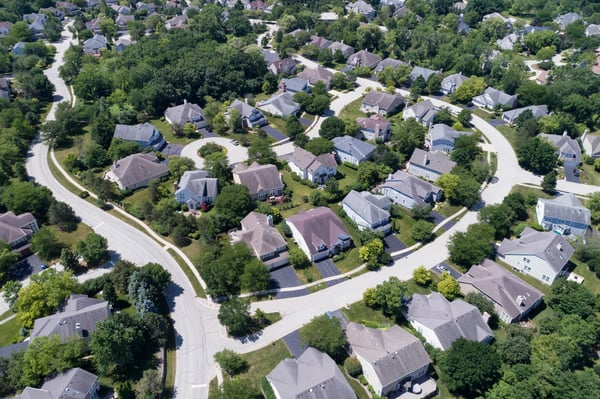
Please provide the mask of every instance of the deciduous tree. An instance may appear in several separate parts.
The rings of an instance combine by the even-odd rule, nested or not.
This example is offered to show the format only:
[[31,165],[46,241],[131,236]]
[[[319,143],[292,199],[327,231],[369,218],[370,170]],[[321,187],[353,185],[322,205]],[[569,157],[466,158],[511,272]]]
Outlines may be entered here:
[[346,343],[346,338],[339,319],[335,317],[327,315],[315,316],[308,324],[306,324],[300,329],[299,336],[302,344],[313,347],[326,353],[335,359],[342,359],[344,352],[344,346]]

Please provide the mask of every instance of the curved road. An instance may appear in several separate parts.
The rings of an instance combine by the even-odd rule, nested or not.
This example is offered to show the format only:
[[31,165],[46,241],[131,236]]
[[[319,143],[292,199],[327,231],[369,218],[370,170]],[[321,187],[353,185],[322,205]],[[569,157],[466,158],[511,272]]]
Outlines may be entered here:
[[[107,238],[110,249],[125,259],[130,260],[140,265],[150,262],[158,262],[172,274],[172,281],[168,288],[167,294],[177,338],[177,359],[175,383],[176,396],[182,398],[206,398],[208,394],[208,383],[215,373],[212,356],[208,356],[206,338],[213,332],[220,333],[220,326],[216,318],[216,311],[203,305],[195,296],[192,287],[179,266],[166,250],[155,241],[128,224],[96,207],[65,189],[53,176],[48,165],[48,147],[38,140],[31,146],[31,153],[26,164],[29,175],[39,183],[50,188],[56,199],[69,203],[84,223],[92,227],[95,232]],[[65,84],[58,75],[58,68],[62,63],[64,53],[71,43],[72,34],[65,28],[62,41],[54,44],[57,50],[54,64],[45,73],[56,88],[55,101],[48,116],[49,121],[54,118],[56,106],[60,101],[70,101],[71,96]],[[209,327],[205,323],[205,317],[208,321]]]

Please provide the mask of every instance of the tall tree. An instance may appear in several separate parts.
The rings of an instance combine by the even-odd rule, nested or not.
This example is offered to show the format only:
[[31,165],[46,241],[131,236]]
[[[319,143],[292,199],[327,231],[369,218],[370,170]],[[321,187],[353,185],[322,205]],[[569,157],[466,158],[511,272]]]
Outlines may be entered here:
[[305,345],[313,347],[330,355],[332,358],[340,360],[344,353],[344,346],[346,343],[346,338],[339,319],[328,315],[315,316],[308,324],[302,327],[299,332],[300,342]]

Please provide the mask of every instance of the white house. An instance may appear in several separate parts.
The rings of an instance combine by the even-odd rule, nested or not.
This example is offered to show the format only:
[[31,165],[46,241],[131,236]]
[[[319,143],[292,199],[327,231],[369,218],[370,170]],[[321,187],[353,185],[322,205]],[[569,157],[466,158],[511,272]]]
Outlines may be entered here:
[[356,121],[359,126],[361,134],[365,139],[369,140],[374,141],[378,139],[385,141],[389,140],[391,133],[391,123],[384,117],[378,114],[374,114],[367,118],[357,118]]
[[295,147],[294,152],[288,162],[288,164],[292,172],[296,173],[301,179],[308,180],[314,183],[322,184],[326,182],[328,178],[336,176],[337,172],[337,163],[333,154],[322,154],[317,156],[299,147]]
[[203,204],[212,204],[217,196],[218,186],[218,179],[214,178],[210,178],[208,172],[201,170],[185,171],[176,187],[175,196],[178,203],[187,205],[190,210],[194,210]]
[[448,76],[441,80],[441,88],[440,90],[443,94],[448,95],[454,93],[459,86],[465,81],[469,78],[460,73],[456,73]]
[[448,154],[454,150],[454,143],[457,138],[464,135],[470,136],[473,133],[462,131],[457,131],[445,124],[435,124],[430,127],[427,135],[426,146],[428,146],[430,151],[433,152],[439,151]]
[[391,202],[386,196],[377,196],[365,191],[359,193],[355,190],[351,190],[344,199],[342,203],[343,208],[349,218],[355,222],[360,230],[368,229],[381,232],[387,234],[391,230],[390,215],[389,211]]
[[596,135],[590,135],[587,131],[583,133],[582,139],[582,145],[584,150],[587,155],[594,159],[600,158],[600,136]]
[[538,232],[526,226],[519,238],[512,240],[504,239],[497,249],[498,258],[511,266],[518,271],[532,276],[545,284],[550,285],[557,278],[564,274],[566,266],[574,252],[573,247],[566,241],[564,237],[553,232]]
[[435,116],[439,113],[439,109],[428,99],[417,103],[411,106],[406,108],[403,112],[403,120],[405,121],[411,118],[415,118],[417,122],[418,122],[425,126],[429,126],[434,122]]
[[427,181],[434,182],[443,174],[450,173],[456,164],[445,153],[439,152],[427,152],[418,148],[414,150],[408,164],[408,172],[413,175],[426,179]]
[[591,214],[590,210],[584,207],[579,199],[569,192],[568,194],[561,195],[554,199],[545,199],[539,198],[536,207],[536,217],[539,224],[547,230],[551,230],[560,234],[572,234],[581,236],[587,233],[591,219]]
[[357,165],[362,162],[369,160],[377,147],[371,144],[350,136],[344,135],[346,136],[336,137],[332,140],[334,145],[337,159],[341,162],[348,162],[354,165]]
[[442,200],[443,194],[442,189],[428,182],[403,171],[399,170],[392,175],[391,173],[383,184],[378,187],[381,192],[395,203],[411,210],[415,205],[420,205],[432,204]]

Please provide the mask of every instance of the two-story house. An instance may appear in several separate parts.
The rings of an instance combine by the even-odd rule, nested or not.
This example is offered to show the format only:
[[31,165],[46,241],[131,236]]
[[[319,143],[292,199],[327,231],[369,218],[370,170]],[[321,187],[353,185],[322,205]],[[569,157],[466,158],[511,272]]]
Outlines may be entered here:
[[433,182],[437,180],[442,175],[451,172],[456,165],[445,153],[439,152],[427,152],[417,148],[414,151],[409,161],[408,168],[408,172],[413,175],[424,178],[428,181]]
[[356,223],[359,230],[365,230],[367,229],[381,232],[385,234],[389,233],[391,229],[390,216],[389,210],[391,202],[387,197],[374,195],[366,191],[358,192],[352,189],[342,201],[342,206],[348,217]]
[[335,177],[337,173],[337,163],[333,154],[322,154],[317,156],[299,147],[295,147],[294,151],[288,162],[288,164],[292,172],[297,174],[301,179],[308,180],[314,183],[323,184],[331,177]]
[[572,234],[581,236],[587,234],[591,220],[591,214],[590,210],[584,207],[579,199],[570,193],[559,195],[556,199],[545,199],[539,198],[536,207],[536,218],[538,223],[547,230],[551,230],[556,233],[568,235]]
[[379,191],[390,199],[395,203],[411,210],[415,205],[420,206],[428,204],[433,204],[443,199],[443,193],[442,189],[428,182],[403,171],[399,170],[393,174],[390,174],[384,183],[379,186]]

